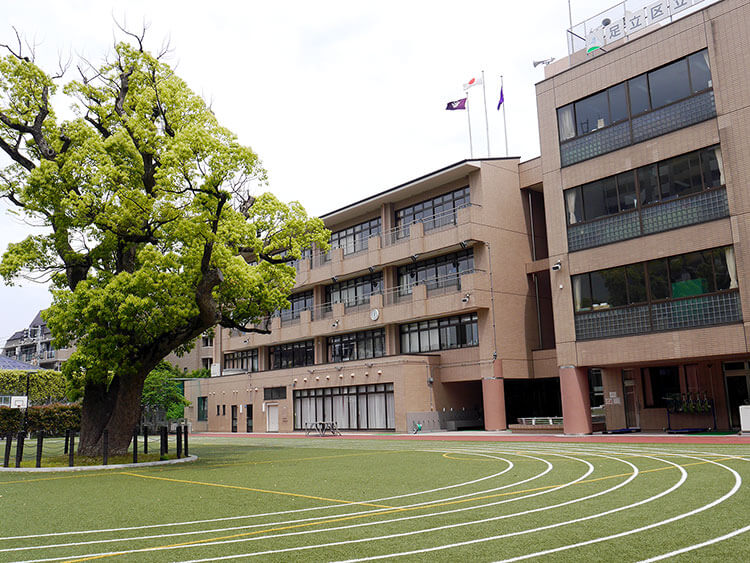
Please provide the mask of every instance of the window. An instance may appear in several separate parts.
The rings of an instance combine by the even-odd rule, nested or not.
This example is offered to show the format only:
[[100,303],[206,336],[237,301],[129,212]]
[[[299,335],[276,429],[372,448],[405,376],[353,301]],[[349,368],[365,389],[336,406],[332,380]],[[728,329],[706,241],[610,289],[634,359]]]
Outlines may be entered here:
[[325,287],[325,300],[327,305],[334,303],[343,303],[348,307],[363,304],[369,304],[370,295],[383,293],[382,273],[378,273],[367,275],[352,279],[332,284]]
[[385,356],[385,333],[384,329],[375,329],[377,330],[365,331],[328,337],[327,342],[329,362],[338,362],[379,357]]
[[201,338],[201,346],[204,347],[209,347],[213,346],[213,336],[209,335],[203,335]]
[[208,397],[206,396],[197,397],[197,421],[207,421],[207,417],[208,407],[207,401]]
[[221,415],[221,410],[220,405],[217,404],[216,407],[216,415],[219,416]]
[[399,237],[405,237],[409,235],[408,225],[419,222],[423,223],[425,231],[451,224],[456,224],[456,210],[468,206],[470,202],[469,186],[462,188],[396,211],[396,225],[399,230]]
[[298,430],[305,428],[309,424],[323,420],[336,422],[339,429],[395,429],[395,404],[393,383],[379,383],[370,385],[347,386],[294,391],[294,428]]
[[399,291],[401,295],[411,294],[414,285],[421,284],[427,285],[428,289],[434,289],[440,287],[454,286],[458,289],[460,285],[460,275],[474,271],[474,264],[473,249],[468,249],[463,251],[425,260],[399,267],[397,271]]
[[332,233],[331,238],[331,248],[343,248],[344,255],[354,253],[368,248],[368,241],[369,237],[379,235],[381,231],[381,220],[379,216],[378,218],[338,231]]
[[289,308],[280,311],[280,316],[283,321],[288,321],[300,318],[301,312],[305,310],[313,310],[313,292],[312,290],[291,295],[287,298],[290,304]]
[[278,387],[270,387],[264,388],[264,400],[282,400],[286,399],[287,395],[287,388],[284,386],[280,386]]
[[675,157],[565,190],[564,196],[568,226],[636,209],[640,210],[643,206],[662,202],[686,196],[706,190],[723,186],[724,182],[721,150],[719,146],[713,146]]
[[453,317],[405,324],[400,326],[401,346],[401,353],[421,353],[440,350],[478,346],[478,337],[477,314],[472,314]]
[[602,370],[599,368],[590,368],[588,371],[589,386],[590,404],[591,408],[603,406],[605,402],[604,399],[604,395],[602,379]]
[[258,349],[252,349],[224,354],[224,370],[237,369],[252,372],[258,372]]
[[314,364],[314,340],[302,341],[274,346],[269,348],[269,363],[272,369],[279,369],[308,366]]
[[203,369],[207,369],[210,370],[213,362],[211,358],[203,358],[201,359],[202,367]]
[[572,276],[575,312],[579,313],[601,309],[701,295],[734,289],[738,288],[733,246],[718,248],[661,259]]
[[708,53],[706,49],[644,74],[640,75],[557,109],[559,137],[561,143],[576,137],[580,137],[628,119],[704,92],[712,88],[711,76],[708,59]]
[[644,385],[644,394],[645,406],[653,408],[660,407],[668,407],[670,397],[679,396],[681,392],[680,379],[678,366],[664,366],[658,367],[643,368],[642,374]]
[[222,405],[222,415],[225,416],[226,414],[226,404]]

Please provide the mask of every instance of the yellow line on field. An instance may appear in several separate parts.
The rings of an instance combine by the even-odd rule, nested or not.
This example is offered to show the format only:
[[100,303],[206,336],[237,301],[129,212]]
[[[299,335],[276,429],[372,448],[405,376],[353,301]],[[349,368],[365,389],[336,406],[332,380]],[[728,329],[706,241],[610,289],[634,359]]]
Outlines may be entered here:
[[[268,533],[308,527],[324,524],[329,524],[375,516],[380,516],[465,503],[474,501],[535,492],[546,489],[551,489],[563,486],[555,484],[522,490],[499,493],[477,497],[440,502],[420,506],[388,508],[388,510],[338,517],[329,519],[277,527],[231,535],[204,539],[188,542],[164,545],[146,549],[143,551],[152,551],[204,544],[216,541],[221,541]],[[665,470],[707,464],[716,461],[734,460],[734,456],[715,460],[689,463],[682,465],[672,465],[640,471],[639,473],[648,473]],[[616,478],[633,476],[634,472],[625,473],[583,480],[573,483],[578,485]],[[127,554],[129,552],[114,552],[112,553],[99,555],[66,561],[66,563],[76,563]]]
[[314,461],[326,459],[333,459],[349,457],[368,456],[379,455],[389,453],[404,453],[399,450],[392,450],[390,451],[366,452],[350,454],[342,454],[323,456],[270,460],[244,462],[224,463],[207,463],[205,467],[212,468],[229,466],[271,464],[305,461]]
[[394,507],[355,501],[342,500],[303,494],[280,491],[274,491],[248,487],[239,486],[179,479],[163,477],[151,476],[128,472],[121,472],[121,474],[141,478],[179,483],[232,489],[278,495],[289,496],[344,504],[349,505],[357,505],[389,509]]
[[[456,457],[452,456],[447,453],[445,453],[441,456],[447,459],[463,461],[493,461],[497,462],[498,460],[493,458],[481,457]],[[469,454],[459,454],[462,455],[471,455]],[[479,454],[474,454],[477,455]]]

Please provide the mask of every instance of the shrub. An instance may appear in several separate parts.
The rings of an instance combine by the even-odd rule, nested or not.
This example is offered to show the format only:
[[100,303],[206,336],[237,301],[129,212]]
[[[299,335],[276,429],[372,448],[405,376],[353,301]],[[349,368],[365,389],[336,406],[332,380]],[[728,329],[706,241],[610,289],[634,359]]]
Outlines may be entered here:
[[[57,403],[49,405],[29,407],[27,418],[27,430],[34,432],[44,431],[45,436],[57,436],[64,435],[66,430],[80,428],[81,412],[81,403],[63,404]],[[23,410],[0,407],[0,435],[20,432],[23,427]]]

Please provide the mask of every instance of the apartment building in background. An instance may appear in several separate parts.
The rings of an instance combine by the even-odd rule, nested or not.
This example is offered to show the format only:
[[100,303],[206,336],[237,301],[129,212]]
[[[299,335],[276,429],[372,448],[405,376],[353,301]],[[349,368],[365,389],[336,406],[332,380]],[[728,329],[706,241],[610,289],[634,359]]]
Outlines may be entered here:
[[39,311],[28,326],[15,332],[6,342],[3,348],[2,355],[36,366],[43,369],[59,370],[61,365],[72,353],[71,349],[58,350],[53,347],[51,331],[42,317],[42,311]]

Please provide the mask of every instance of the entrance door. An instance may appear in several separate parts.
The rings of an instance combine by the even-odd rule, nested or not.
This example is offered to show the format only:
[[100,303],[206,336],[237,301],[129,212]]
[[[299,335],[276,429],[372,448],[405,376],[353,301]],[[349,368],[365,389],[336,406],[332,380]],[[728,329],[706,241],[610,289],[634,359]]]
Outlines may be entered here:
[[278,405],[274,404],[272,405],[270,404],[266,406],[267,424],[267,432],[279,432],[278,417]]
[[626,426],[628,428],[640,428],[636,388],[633,370],[628,369],[622,371],[623,385],[623,398]]
[[236,433],[238,430],[238,409],[237,405],[231,405],[231,432]]
[[246,432],[250,433],[253,432],[253,404],[246,404]]
[[727,375],[726,380],[726,384],[729,401],[729,406],[730,426],[733,428],[740,428],[739,407],[742,405],[750,404],[750,375]]

